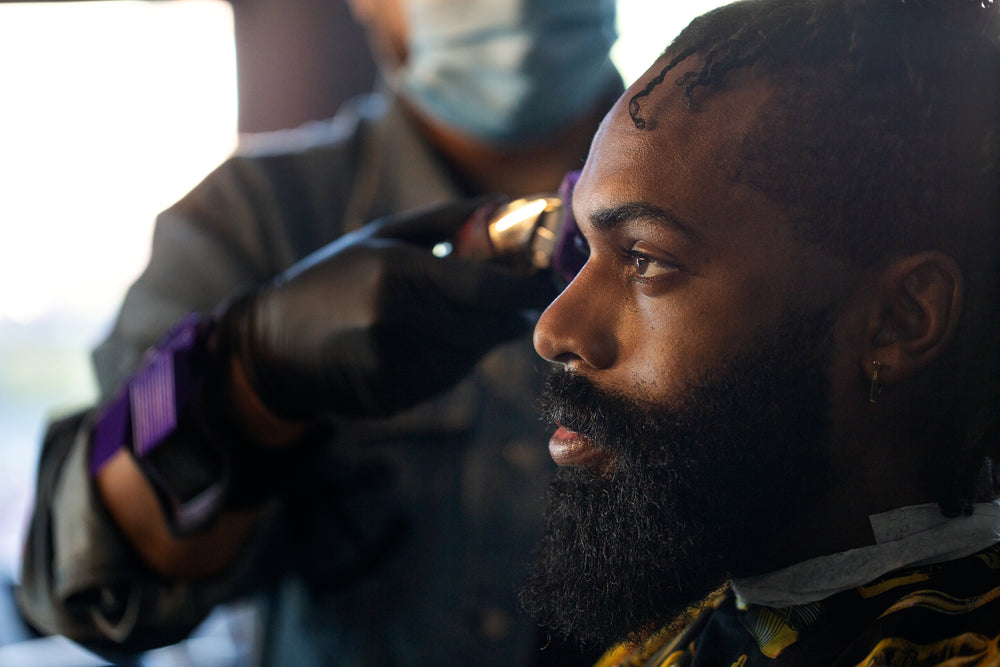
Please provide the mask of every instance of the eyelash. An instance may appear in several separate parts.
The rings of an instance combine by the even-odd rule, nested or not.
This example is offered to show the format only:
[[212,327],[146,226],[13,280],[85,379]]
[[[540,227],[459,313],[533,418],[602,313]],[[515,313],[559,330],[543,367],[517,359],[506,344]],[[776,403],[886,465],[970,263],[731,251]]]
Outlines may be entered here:
[[[679,267],[671,262],[656,258],[637,250],[632,249],[625,252],[635,269],[634,278],[637,282],[650,282],[659,279],[666,274],[678,271]],[[658,267],[664,270],[664,273],[652,276],[641,275],[640,271],[646,271],[650,266]]]

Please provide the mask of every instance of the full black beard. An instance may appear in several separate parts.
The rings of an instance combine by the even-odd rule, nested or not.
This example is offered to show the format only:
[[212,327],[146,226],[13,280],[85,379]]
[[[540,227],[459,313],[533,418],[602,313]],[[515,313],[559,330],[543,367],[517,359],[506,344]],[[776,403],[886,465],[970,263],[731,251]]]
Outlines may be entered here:
[[826,491],[826,463],[823,439],[826,429],[830,317],[825,311],[809,319],[786,317],[783,323],[690,390],[675,406],[653,405],[599,389],[581,376],[561,370],[550,378],[540,403],[544,417],[590,438],[599,447],[615,454],[616,468],[609,477],[581,468],[560,468],[550,488],[546,533],[540,543],[531,575],[521,592],[522,604],[544,627],[584,645],[606,646],[664,626],[733,576],[752,572],[769,558],[775,539],[796,507]]

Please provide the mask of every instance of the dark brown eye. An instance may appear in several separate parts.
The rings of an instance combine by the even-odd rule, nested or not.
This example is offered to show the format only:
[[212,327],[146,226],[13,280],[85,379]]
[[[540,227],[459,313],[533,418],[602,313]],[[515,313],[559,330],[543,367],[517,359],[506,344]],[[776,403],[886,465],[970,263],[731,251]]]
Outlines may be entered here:
[[646,279],[655,278],[678,270],[678,267],[669,262],[653,258],[643,253],[636,251],[631,251],[630,254],[635,267],[635,275],[640,278]]

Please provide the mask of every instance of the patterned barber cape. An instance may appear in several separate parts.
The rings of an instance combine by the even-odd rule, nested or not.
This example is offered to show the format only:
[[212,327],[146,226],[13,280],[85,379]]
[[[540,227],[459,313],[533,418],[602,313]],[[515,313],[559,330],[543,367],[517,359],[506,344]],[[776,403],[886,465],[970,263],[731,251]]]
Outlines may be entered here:
[[1000,666],[1000,545],[994,545],[968,557],[942,563],[893,571],[869,583],[816,602],[781,609],[755,605],[738,605],[732,590],[725,590],[707,601],[705,608],[687,628],[673,637],[657,632],[638,645],[613,647],[599,662],[597,667],[972,667]]

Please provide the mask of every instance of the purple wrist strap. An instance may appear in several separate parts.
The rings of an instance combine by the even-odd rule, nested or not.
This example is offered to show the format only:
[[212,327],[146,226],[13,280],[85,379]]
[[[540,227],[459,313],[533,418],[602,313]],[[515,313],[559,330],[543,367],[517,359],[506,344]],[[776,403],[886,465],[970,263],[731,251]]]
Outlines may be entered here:
[[131,448],[137,457],[144,457],[154,450],[171,433],[177,428],[179,411],[193,392],[193,381],[190,361],[193,349],[207,328],[199,315],[192,313],[183,318],[158,344],[147,353],[140,368],[132,378],[102,410],[95,425],[89,468],[91,476],[95,476],[117,451],[123,447]]
[[92,433],[89,469],[92,478],[121,448],[130,453],[153,488],[171,531],[176,535],[192,534],[209,525],[225,509],[246,509],[258,507],[293,481],[299,465],[308,465],[308,454],[324,441],[325,428],[311,428],[296,448],[273,448],[255,443],[233,425],[227,412],[223,369],[230,356],[226,348],[209,350],[209,338],[216,335],[216,328],[225,326],[216,318],[203,318],[193,313],[180,321],[145,357],[139,369],[99,413]]

